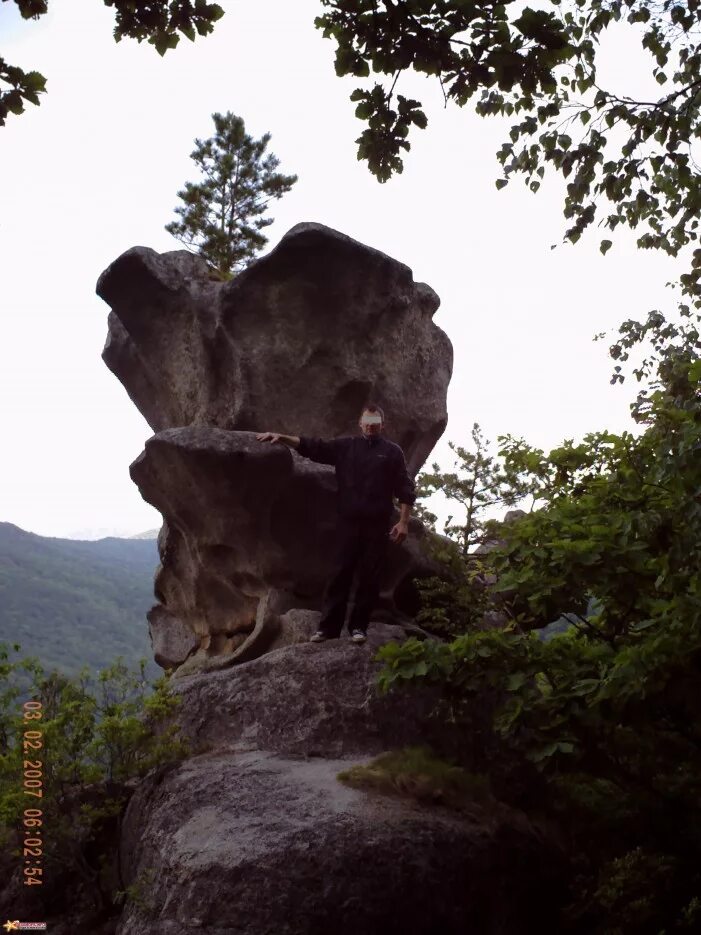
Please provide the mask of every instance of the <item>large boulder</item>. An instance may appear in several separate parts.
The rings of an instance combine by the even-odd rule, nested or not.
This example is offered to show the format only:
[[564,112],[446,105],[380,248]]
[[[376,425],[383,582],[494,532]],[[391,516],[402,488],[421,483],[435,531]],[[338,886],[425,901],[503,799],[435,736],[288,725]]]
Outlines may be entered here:
[[[162,431],[147,441],[144,453],[131,465],[131,475],[145,499],[167,517],[167,534],[158,538],[161,563],[154,584],[159,603],[148,613],[156,661],[165,667],[176,667],[194,655],[201,670],[218,661],[231,664],[260,653],[269,642],[270,629],[281,614],[294,607],[318,609],[324,585],[332,569],[335,534],[335,473],[332,467],[311,462],[285,446],[258,442],[254,434],[196,426]],[[431,561],[420,553],[423,526],[413,519],[409,544],[388,543],[388,558],[376,616],[407,622],[411,617],[413,594],[406,581],[433,572]]]
[[414,282],[409,266],[321,224],[304,223],[294,226],[274,249],[227,283],[212,280],[205,262],[184,250],[160,254],[146,247],[134,247],[123,254],[100,275],[96,291],[112,308],[103,359],[121,382],[154,431],[189,425],[207,425],[239,431],[271,431],[329,437],[356,432],[361,407],[370,399],[379,400],[385,411],[387,436],[402,446],[412,475],[421,468],[447,424],[446,396],[453,363],[452,345],[444,332],[431,320],[441,301],[428,285]]
[[134,794],[123,820],[120,859],[125,886],[138,893],[119,920],[118,935],[169,935],[176,932],[201,931],[227,935],[388,935],[461,935],[470,930],[485,935],[522,935],[558,930],[554,917],[561,894],[563,855],[550,835],[520,812],[492,799],[475,803],[464,812],[346,786],[337,777],[338,772],[392,747],[425,742],[441,748],[440,724],[429,716],[436,698],[428,691],[379,696],[374,681],[381,664],[372,659],[381,644],[406,638],[400,627],[373,623],[367,644],[357,646],[344,639],[284,646],[232,669],[177,678],[171,684],[182,700],[178,722],[199,753],[182,763],[151,773]]
[[138,893],[120,919],[116,935],[174,935],[190,931],[221,935],[466,935],[527,935],[558,930],[555,921],[558,869],[556,858],[534,826],[523,815],[503,807],[462,816],[342,785],[336,774],[356,761],[292,758],[269,752],[228,750],[197,756],[162,776],[154,776],[142,784],[129,805],[123,826],[122,865],[126,885]]
[[318,623],[318,612],[294,610],[284,615],[283,629],[294,635],[287,645],[282,641],[258,658],[235,667],[189,675],[180,669],[173,677],[172,687],[182,700],[178,722],[184,736],[194,744],[210,744],[215,747],[243,744],[288,755],[340,757],[345,755],[378,753],[396,744],[444,742],[436,721],[429,716],[436,699],[435,690],[403,696],[398,693],[378,694],[374,679],[381,666],[373,658],[378,648],[389,641],[401,642],[414,633],[398,625],[371,622],[366,643],[358,646],[345,637],[318,644],[308,642],[308,635]]
[[[203,260],[183,250],[160,255],[142,246],[126,251],[101,275],[96,291],[112,306],[104,358],[156,433],[130,468],[143,497],[160,511],[165,520],[159,538],[161,565],[154,580],[157,602],[148,615],[156,662],[170,670],[187,662],[204,670],[221,661],[228,664],[252,658],[268,644],[278,616],[293,608],[317,610],[331,569],[336,517],[334,468],[311,462],[285,447],[256,441],[256,432],[269,431],[325,437],[356,433],[361,406],[373,399],[385,408],[386,436],[403,447],[410,475],[416,474],[447,425],[446,398],[452,367],[452,347],[446,334],[431,321],[440,301],[429,286],[414,282],[408,266],[320,224],[298,224],[271,251],[229,282],[215,281]],[[413,518],[405,543],[391,544],[376,612],[380,618],[405,622],[419,609],[415,578],[435,573],[437,566],[422,550],[423,526]]]

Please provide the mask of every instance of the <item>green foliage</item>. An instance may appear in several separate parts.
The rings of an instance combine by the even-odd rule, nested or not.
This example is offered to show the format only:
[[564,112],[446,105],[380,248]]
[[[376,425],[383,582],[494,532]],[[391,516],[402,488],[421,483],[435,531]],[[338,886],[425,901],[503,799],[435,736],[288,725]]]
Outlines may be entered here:
[[[617,362],[611,380],[611,384],[624,383],[622,365],[629,360],[632,350],[642,345],[646,350],[646,355],[632,371],[638,382],[642,384],[636,399],[631,405],[631,413],[636,423],[649,424],[655,418],[656,404],[665,399],[682,403],[689,395],[689,384],[697,388],[701,380],[701,342],[699,338],[701,323],[700,308],[681,303],[677,322],[670,321],[658,310],[651,311],[643,322],[628,319],[620,326],[618,339],[609,348],[610,356]],[[601,333],[596,339],[606,337]]]
[[512,609],[523,628],[539,627],[562,611],[583,613],[590,595],[601,601],[599,613],[585,624],[592,636],[616,644],[632,632],[651,628],[651,636],[686,623],[690,640],[698,623],[695,607],[701,582],[696,576],[694,562],[701,557],[701,507],[697,499],[701,484],[701,409],[691,361],[678,358],[662,377],[663,382],[647,396],[646,418],[650,425],[642,435],[599,433],[588,435],[579,447],[568,442],[545,457],[522,443],[504,439],[506,462],[523,470],[532,464],[532,479],[546,505],[516,525],[507,535],[507,546],[494,555],[495,573],[500,577],[499,589],[517,589]]
[[[336,74],[368,77],[371,71],[394,76],[388,92],[377,81],[370,92],[357,88],[350,99],[359,102],[355,114],[368,125],[357,141],[359,156],[381,182],[402,171],[402,152],[410,150],[409,129],[428,125],[420,102],[397,96],[398,108],[391,108],[395,86],[403,71],[411,69],[438,78],[445,98],[463,106],[477,95],[476,110],[481,116],[502,115],[512,120],[509,136],[497,155],[505,176],[496,183],[502,188],[511,177],[521,175],[531,190],[537,191],[549,165],[568,179],[564,213],[570,224],[564,237],[574,243],[596,219],[612,232],[621,224],[643,228],[637,243],[644,248],[658,248],[676,256],[685,245],[697,241],[701,188],[699,170],[690,149],[701,133],[701,44],[697,42],[701,16],[700,3],[644,0],[548,0],[537,10],[511,0],[410,0],[404,3],[369,0],[321,0],[326,10],[314,23],[337,44]],[[635,100],[602,87],[596,68],[605,31],[619,23],[627,23],[649,56],[652,74],[662,89],[649,100]],[[697,250],[684,289],[692,296],[701,276],[701,250]],[[601,240],[604,254],[611,246],[611,240]]]
[[468,568],[457,543],[428,529],[422,543],[422,551],[440,565],[440,573],[416,580],[415,584],[420,597],[420,607],[415,616],[415,622],[436,635],[452,638],[484,614],[484,591],[478,580],[482,566],[479,560],[473,561]]
[[197,34],[204,37],[213,31],[214,23],[224,15],[224,10],[218,5],[199,0],[193,3],[192,0],[104,0],[106,6],[115,7],[116,23],[114,31],[115,40],[119,41],[124,37],[136,38],[139,42],[146,38],[162,56],[169,49],[177,47],[181,33],[194,42]]
[[[482,761],[508,773],[499,777],[503,795],[520,788],[533,769],[545,784],[537,805],[568,831],[577,868],[566,924],[591,933],[628,934],[692,931],[701,917],[701,731],[698,720],[701,697],[701,390],[697,327],[692,318],[673,326],[659,316],[642,324],[625,322],[617,345],[620,360],[643,338],[653,347],[637,373],[647,381],[632,408],[642,431],[638,434],[591,433],[579,445],[569,440],[547,454],[507,435],[500,439],[504,471],[539,507],[501,530],[501,545],[488,554],[495,596],[500,594],[513,623],[507,630],[463,633],[450,643],[410,641],[383,646],[376,657],[385,664],[377,679],[381,691],[425,683],[440,687],[440,713],[467,749],[481,743]],[[537,635],[551,620],[565,615],[574,625],[544,642]],[[490,725],[487,735],[478,733],[485,713]]]
[[[117,42],[125,37],[134,38],[140,42],[145,39],[156,48],[160,55],[177,46],[181,33],[194,42],[196,33],[203,37],[212,32],[215,22],[225,14],[220,5],[208,3],[204,0],[147,0],[104,0],[105,5],[115,9],[116,19],[114,37]],[[21,114],[27,101],[36,105],[40,104],[39,95],[46,92],[46,78],[36,71],[26,73],[18,67],[9,65],[0,56],[0,126],[3,126],[8,113]],[[37,19],[47,12],[47,0],[15,0],[23,19]],[[10,86],[9,90],[3,89],[3,83]]]
[[485,803],[491,798],[488,780],[484,776],[475,775],[456,765],[438,757],[428,747],[409,747],[403,749],[382,754],[366,765],[356,765],[339,773],[337,778],[348,785],[405,795],[425,803],[442,804],[459,811],[471,808],[476,803]]
[[[141,777],[156,766],[176,762],[188,754],[188,744],[180,738],[173,715],[181,699],[170,692],[165,676],[148,686],[144,678],[144,661],[138,673],[130,672],[120,658],[93,680],[86,665],[74,679],[54,671],[47,674],[35,659],[10,659],[10,648],[0,643],[0,839],[6,852],[19,860],[28,827],[42,832],[43,868],[46,876],[67,871],[83,880],[99,905],[109,908],[117,895],[110,890],[109,864],[111,840],[105,829],[122,814],[131,791],[130,780]],[[24,771],[31,767],[41,772],[40,796],[28,795],[23,784]],[[41,809],[41,818],[23,818],[26,808]],[[40,707],[24,708],[22,701],[40,702]],[[39,732],[27,739],[26,731]]]
[[261,231],[273,221],[262,217],[270,200],[281,198],[297,180],[297,176],[286,176],[275,171],[280,161],[272,154],[263,157],[271,136],[267,133],[257,141],[246,133],[243,119],[231,113],[213,115],[216,135],[205,141],[197,140],[191,157],[203,175],[203,181],[187,184],[177,195],[185,203],[174,210],[181,220],[166,224],[166,230],[190,248],[196,249],[210,264],[220,277],[225,279],[242,269],[268,241]]
[[[40,103],[38,95],[45,92],[46,81],[44,77],[36,71],[26,72],[19,68],[8,64],[0,56],[0,126],[3,126],[9,113],[20,114],[24,111],[25,101],[38,105]],[[9,85],[9,90],[2,86]]]
[[[485,440],[479,425],[474,423],[471,434],[471,449],[448,443],[457,456],[453,472],[442,472],[437,462],[432,465],[432,472],[422,471],[417,480],[417,515],[427,526],[424,551],[442,566],[442,573],[416,582],[422,605],[415,620],[441,636],[454,636],[479,622],[491,605],[484,587],[489,571],[488,562],[475,548],[497,539],[499,524],[488,518],[488,513],[498,506],[515,504],[524,494],[519,485],[519,477],[507,475],[498,459],[489,454],[489,442]],[[450,501],[457,504],[461,514],[455,523],[451,514],[444,525],[444,536],[435,533],[435,517],[419,502],[439,491]]]
[[115,902],[120,903],[127,901],[137,906],[143,911],[149,913],[154,913],[158,910],[155,902],[150,894],[153,892],[152,887],[156,879],[156,872],[154,868],[148,867],[137,872],[133,883],[122,890],[118,890],[115,896]]
[[490,443],[484,439],[479,423],[474,423],[471,434],[473,451],[449,442],[449,447],[458,455],[455,464],[457,471],[448,473],[441,472],[437,463],[432,464],[433,473],[425,472],[421,473],[422,497],[440,490],[448,500],[458,503],[464,514],[457,523],[452,523],[453,515],[449,516],[443,531],[459,544],[461,555],[465,558],[471,550],[491,538],[492,530],[486,531],[486,513],[496,506],[504,504],[513,505],[520,497],[520,493],[504,474],[495,458],[488,453]]

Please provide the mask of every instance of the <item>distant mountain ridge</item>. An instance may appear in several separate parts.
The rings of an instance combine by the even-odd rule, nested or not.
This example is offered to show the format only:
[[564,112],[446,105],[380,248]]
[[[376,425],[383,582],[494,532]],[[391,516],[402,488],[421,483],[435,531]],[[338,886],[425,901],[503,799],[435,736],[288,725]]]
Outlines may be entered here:
[[121,655],[129,666],[135,666],[142,656],[148,660],[146,671],[149,680],[163,673],[153,660],[145,612],[153,605],[153,575],[159,561],[155,539],[149,538],[124,539],[113,537],[87,541],[43,537],[26,531],[10,523],[0,522],[0,641],[20,644],[22,655],[36,655],[44,667],[74,674],[86,663],[94,670],[104,668]]

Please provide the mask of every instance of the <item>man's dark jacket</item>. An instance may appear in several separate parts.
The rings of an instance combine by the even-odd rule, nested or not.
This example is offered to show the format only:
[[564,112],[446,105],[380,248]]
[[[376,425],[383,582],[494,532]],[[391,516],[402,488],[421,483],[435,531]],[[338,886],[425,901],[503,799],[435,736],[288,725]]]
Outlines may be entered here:
[[381,436],[344,436],[328,440],[300,435],[300,443],[297,449],[298,453],[316,462],[335,466],[338,486],[337,506],[339,515],[352,518],[373,518],[389,521],[393,510],[393,495],[402,503],[413,505],[416,498],[414,481],[408,474],[403,451],[399,445]]

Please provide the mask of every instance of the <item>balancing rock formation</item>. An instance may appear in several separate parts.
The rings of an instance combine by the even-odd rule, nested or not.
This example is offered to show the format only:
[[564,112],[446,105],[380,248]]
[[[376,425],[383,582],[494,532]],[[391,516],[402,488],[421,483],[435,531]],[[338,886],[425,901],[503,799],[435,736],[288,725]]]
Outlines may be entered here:
[[[148,615],[156,662],[180,676],[251,659],[284,641],[279,617],[292,608],[318,609],[333,553],[336,481],[333,467],[310,462],[285,446],[258,442],[254,433],[265,431],[325,437],[358,433],[357,421],[363,405],[372,399],[384,406],[387,437],[401,445],[412,476],[421,468],[447,424],[446,397],[452,369],[452,344],[432,319],[440,300],[430,286],[414,282],[408,266],[320,224],[304,223],[293,227],[275,248],[228,283],[213,281],[205,262],[184,250],[161,254],[140,246],[126,251],[100,277],[96,291],[112,307],[103,358],[156,433],[130,468],[143,497],[165,517],[159,540],[161,563],[154,585],[158,603]],[[432,573],[433,564],[421,551],[422,525],[412,518],[408,541],[391,546],[376,619],[407,624],[418,606],[413,578]]]
[[[334,468],[309,461],[287,447],[257,441],[257,431],[326,437],[357,433],[360,410],[371,399],[384,407],[387,436],[402,445],[410,473],[417,474],[446,426],[446,395],[452,367],[452,344],[431,319],[440,301],[405,265],[319,224],[299,224],[275,248],[229,283],[213,282],[204,263],[186,252],[159,254],[140,246],[124,253],[99,277],[98,292],[112,308],[104,358],[155,431],[129,470],[144,498],[162,513],[155,605],[148,614],[156,660],[171,671],[170,687],[182,702],[174,716],[191,755],[155,769],[135,783],[108,848],[119,889],[134,894],[104,928],[77,918],[50,927],[57,935],[86,930],[101,935],[172,935],[185,932],[237,935],[518,935],[551,931],[563,863],[558,844],[520,812],[493,799],[464,813],[341,783],[338,771],[385,751],[424,742],[449,759],[469,749],[433,712],[437,690],[428,687],[407,697],[377,693],[378,647],[417,631],[414,578],[437,570],[422,548],[423,526],[415,517],[403,544],[390,544],[386,571],[366,644],[358,647],[346,639],[310,644],[330,566],[336,520]],[[18,872],[10,905],[23,896]]]

